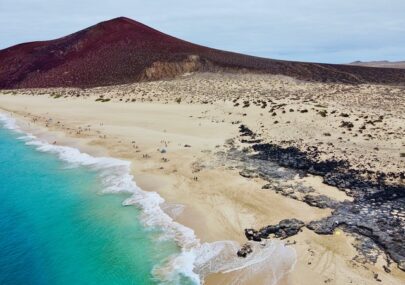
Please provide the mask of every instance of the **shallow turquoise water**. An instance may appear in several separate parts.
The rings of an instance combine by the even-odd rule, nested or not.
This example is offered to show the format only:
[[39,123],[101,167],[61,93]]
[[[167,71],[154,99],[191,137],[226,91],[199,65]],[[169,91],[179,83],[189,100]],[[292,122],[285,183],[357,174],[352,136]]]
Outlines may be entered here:
[[[24,285],[31,284],[99,284],[155,284],[159,283],[151,274],[154,266],[162,262],[169,256],[180,250],[173,241],[157,241],[156,237],[160,235],[159,231],[144,228],[138,220],[140,213],[136,207],[124,207],[120,205],[127,195],[101,195],[102,185],[97,172],[83,167],[72,168],[51,154],[39,152],[33,147],[25,145],[24,141],[16,139],[22,135],[3,128],[0,121],[0,284]],[[183,278],[182,284],[189,282]]]

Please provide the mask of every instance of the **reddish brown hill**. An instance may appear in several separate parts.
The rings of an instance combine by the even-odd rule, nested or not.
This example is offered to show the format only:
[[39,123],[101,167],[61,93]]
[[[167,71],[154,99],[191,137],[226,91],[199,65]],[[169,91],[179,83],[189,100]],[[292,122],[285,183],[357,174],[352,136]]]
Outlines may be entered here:
[[244,70],[286,75],[306,80],[330,82],[359,83],[365,82],[395,84],[405,84],[405,70],[371,68],[355,66],[291,62],[267,59],[249,56],[202,47],[167,35],[137,22],[126,18],[117,18],[96,25],[62,38],[50,41],[26,43],[11,47],[0,51],[0,88],[71,87],[86,87],[119,84],[170,77],[189,71]]

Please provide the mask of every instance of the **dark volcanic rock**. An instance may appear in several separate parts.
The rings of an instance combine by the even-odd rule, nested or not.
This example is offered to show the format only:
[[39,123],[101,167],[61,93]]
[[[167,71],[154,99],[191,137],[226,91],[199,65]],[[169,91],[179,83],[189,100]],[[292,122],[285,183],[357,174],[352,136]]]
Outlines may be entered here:
[[[385,173],[368,169],[353,169],[347,161],[341,160],[334,160],[318,161],[319,154],[316,147],[310,148],[306,151],[302,151],[297,148],[291,147],[284,148],[274,144],[261,143],[251,146],[256,153],[244,159],[251,165],[257,165],[257,171],[262,178],[270,182],[263,187],[263,189],[271,189],[280,194],[296,199],[294,195],[273,181],[274,175],[266,169],[274,169],[274,163],[286,167],[286,172],[292,169],[299,170],[304,174],[309,173],[322,176],[324,183],[339,188],[355,199],[351,201],[338,202],[322,195],[317,196],[303,192],[304,196],[303,201],[310,205],[321,208],[330,208],[335,209],[330,216],[321,220],[308,223],[307,227],[319,234],[332,234],[337,226],[348,232],[362,236],[369,241],[364,245],[373,242],[384,251],[397,263],[399,268],[404,270],[405,260],[405,196],[404,173]],[[253,230],[254,239],[265,238],[270,235],[282,238],[297,231],[294,227],[286,229],[281,227],[282,224],[265,227],[257,232]],[[386,181],[400,181],[397,185],[386,183]],[[245,133],[249,133],[248,128],[244,126]]]
[[[301,221],[296,219],[287,219],[280,221],[279,225],[280,229],[280,230],[284,231],[286,235],[285,237],[289,237],[297,234],[300,230],[305,224]],[[277,235],[277,233],[274,234]]]
[[306,153],[301,151],[297,148],[291,147],[284,148],[274,144],[253,144],[253,149],[259,153],[253,156],[255,157],[253,158],[275,161],[282,166],[289,167],[296,169],[304,170],[312,174],[319,175],[323,175],[336,169],[337,168],[343,168],[348,167],[348,163],[344,161],[331,160],[315,162],[315,157],[317,153],[317,148],[315,147],[313,148],[311,153]]
[[273,235],[274,237],[284,239],[297,234],[305,224],[301,221],[296,219],[286,219],[281,221],[275,225],[270,225],[262,228],[258,231],[251,229],[245,229],[245,235],[248,240],[259,241],[263,239],[267,239]]
[[247,257],[247,255],[253,252],[253,251],[250,245],[249,244],[245,244],[240,248],[242,249],[238,250],[237,255],[239,257],[243,257],[243,258]]
[[245,229],[245,235],[248,240],[259,241],[261,241],[262,237],[260,233],[253,229]]
[[369,238],[388,253],[394,261],[398,263],[398,267],[405,262],[405,246],[404,242],[405,232],[405,198],[401,198],[397,200],[390,200],[383,202],[371,202],[367,199],[358,200],[354,203],[350,202],[341,203],[333,213],[328,217],[318,221],[313,221],[308,224],[307,227],[319,234],[332,234],[337,227],[341,227],[346,231],[358,234]]
[[325,208],[335,208],[338,204],[337,202],[324,195],[315,195],[307,194],[306,196],[305,194],[303,201],[310,205],[311,206],[320,208],[324,209]]
[[239,173],[242,177],[249,178],[256,178],[260,176],[253,170],[245,169],[239,172]]

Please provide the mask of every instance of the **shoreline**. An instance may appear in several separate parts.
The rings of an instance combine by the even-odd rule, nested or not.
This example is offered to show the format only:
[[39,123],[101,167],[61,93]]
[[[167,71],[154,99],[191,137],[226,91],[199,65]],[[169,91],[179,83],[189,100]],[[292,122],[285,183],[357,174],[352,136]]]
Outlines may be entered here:
[[[19,139],[23,140],[26,145],[34,147],[36,151],[55,155],[60,160],[69,164],[76,165],[94,170],[103,177],[102,181],[103,187],[102,193],[109,194],[118,194],[122,193],[131,195],[122,201],[122,206],[136,206],[143,214],[140,220],[145,228],[149,227],[159,229],[171,238],[180,248],[189,250],[199,245],[199,241],[195,236],[192,230],[174,221],[160,206],[165,203],[156,192],[143,190],[138,186],[130,173],[130,162],[107,156],[93,156],[83,152],[78,148],[63,144],[52,143],[42,137],[35,136],[35,131],[22,128],[20,128],[21,118],[17,119],[0,113],[0,121],[4,122],[5,128],[22,135]],[[186,277],[197,283],[199,278],[193,271],[187,272],[183,271]],[[181,250],[176,258],[186,258]],[[173,267],[173,274],[177,273]],[[161,281],[171,281],[163,279]]]
[[[244,228],[258,228],[288,218],[299,217],[307,222],[329,216],[332,210],[315,208],[273,192],[261,190],[266,181],[259,178],[246,178],[239,175],[240,170],[218,159],[215,153],[224,149],[215,147],[238,135],[238,125],[223,123],[224,114],[233,108],[231,104],[206,105],[202,104],[185,104],[133,103],[129,106],[120,102],[106,103],[93,103],[90,98],[68,99],[53,99],[44,95],[40,97],[26,96],[19,98],[11,96],[0,98],[0,108],[18,112],[23,119],[38,119],[35,125],[40,127],[40,131],[52,141],[67,142],[76,146],[80,145],[87,152],[98,155],[108,152],[110,157],[127,158],[132,162],[132,173],[141,188],[158,192],[170,205],[184,204],[183,214],[176,217],[177,221],[193,229],[202,242],[209,242],[232,239],[242,244],[246,242],[243,232]],[[298,242],[291,246],[297,251],[298,260],[293,272],[278,283],[283,284],[321,284],[329,278],[335,281],[331,284],[344,284],[349,281],[375,283],[373,272],[378,272],[383,281],[399,285],[403,274],[394,269],[390,275],[385,274],[382,269],[367,265],[370,270],[355,266],[349,262],[356,253],[352,245],[354,238],[343,233],[331,236],[319,236],[307,230],[287,240]],[[339,200],[350,199],[342,191],[324,187],[316,176],[312,176],[305,183]],[[236,276],[229,274],[216,274],[207,278],[207,284],[224,284]],[[157,150],[165,147],[163,140],[168,142],[167,153],[161,153]],[[69,109],[74,109],[77,115],[72,117]],[[250,112],[246,120],[251,125]],[[91,125],[91,131],[86,131],[86,125]],[[176,127],[172,123],[182,120]],[[58,135],[49,135],[48,130],[51,134],[56,131]],[[112,114],[103,114],[107,109]],[[106,140],[99,137],[107,134]],[[91,110],[87,115],[84,110]],[[220,140],[215,136],[220,133]],[[197,175],[198,181],[192,180]],[[335,268],[332,272],[327,267]],[[139,114],[138,118],[131,114]],[[136,141],[134,148],[132,141]]]
[[[237,241],[227,240],[218,240],[200,243],[200,240],[196,237],[192,228],[187,227],[181,223],[179,218],[183,215],[184,205],[173,205],[169,204],[149,187],[147,191],[137,185],[131,174],[128,178],[125,172],[129,170],[130,162],[108,156],[94,156],[82,151],[80,147],[69,145],[67,138],[63,138],[51,131],[38,131],[37,127],[21,128],[20,125],[29,125],[22,117],[14,118],[0,113],[0,119],[5,123],[5,127],[17,133],[21,132],[26,143],[35,147],[37,151],[55,154],[60,160],[70,163],[78,164],[84,167],[94,168],[99,172],[106,172],[110,176],[103,192],[108,193],[127,193],[133,195],[122,201],[122,206],[135,206],[143,212],[145,216],[141,221],[145,227],[155,227],[161,230],[177,243],[181,250],[164,268],[155,268],[158,275],[162,274],[170,276],[175,273],[184,275],[197,284],[203,280],[203,284],[217,284],[218,280],[216,276],[222,272],[233,277],[225,278],[225,283],[229,280],[240,279],[244,274],[245,268],[249,268],[253,265],[264,267],[256,272],[273,272],[272,277],[262,276],[259,280],[269,280],[265,283],[276,284],[286,274],[292,271],[296,262],[295,251],[287,248],[282,242],[272,241],[263,246],[257,248],[257,255],[252,254],[248,260],[237,258],[235,253],[240,246]],[[288,258],[294,260],[292,265],[272,262],[267,258],[276,254],[282,259]],[[209,264],[210,270],[218,270],[221,272],[210,272],[207,276],[204,268]],[[54,136],[59,138],[59,142],[50,143],[49,138]],[[151,186],[150,177],[143,184]],[[116,178],[129,180],[123,183]],[[175,214],[176,206],[180,209],[179,213]],[[123,170],[117,173],[117,167]],[[273,271],[273,265],[279,272]],[[263,252],[268,252],[269,254],[263,256]],[[255,276],[249,282],[259,277]],[[212,281],[205,282],[205,278]],[[179,264],[184,266],[178,269]],[[151,199],[158,200],[154,203]],[[207,255],[207,251],[213,252]],[[188,217],[190,212],[186,211]],[[137,189],[132,191],[130,188]]]

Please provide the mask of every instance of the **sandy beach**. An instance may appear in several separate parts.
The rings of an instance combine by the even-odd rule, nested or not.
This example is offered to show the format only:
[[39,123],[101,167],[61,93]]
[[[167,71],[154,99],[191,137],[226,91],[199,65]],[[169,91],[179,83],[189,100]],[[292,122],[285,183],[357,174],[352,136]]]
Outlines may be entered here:
[[[299,193],[294,199],[276,191],[265,191],[262,187],[269,182],[260,177],[241,175],[242,170],[238,163],[226,157],[231,144],[250,153],[255,153],[240,137],[240,124],[246,125],[264,141],[285,147],[292,146],[304,151],[316,145],[319,159],[343,159],[350,162],[354,169],[367,168],[397,173],[405,170],[405,88],[374,85],[351,85],[304,82],[281,76],[238,74],[215,74],[195,73],[169,80],[89,89],[41,89],[0,91],[0,111],[15,116],[22,128],[52,143],[73,146],[93,155],[104,155],[131,161],[133,174],[138,185],[146,191],[155,191],[164,198],[169,206],[165,210],[177,221],[193,229],[202,242],[233,240],[243,244],[247,241],[243,230],[247,228],[258,228],[287,219],[296,218],[306,223],[328,217],[332,212],[331,208],[314,207],[302,201],[304,195]],[[375,263],[362,259],[355,247],[357,236],[339,229],[332,235],[319,235],[304,227],[301,232],[284,240],[296,251],[297,261],[293,269],[278,283],[283,285],[336,284],[404,284],[405,274],[380,251]],[[301,185],[312,189],[315,196],[324,195],[336,202],[352,201],[353,197],[335,187],[322,183],[322,177],[313,175],[297,175],[282,184],[286,189]],[[206,279],[206,284],[263,284],[260,275],[238,283],[238,272],[213,274]],[[404,185],[403,178],[393,177],[388,183]]]

